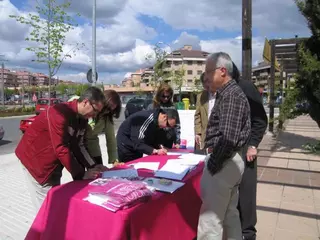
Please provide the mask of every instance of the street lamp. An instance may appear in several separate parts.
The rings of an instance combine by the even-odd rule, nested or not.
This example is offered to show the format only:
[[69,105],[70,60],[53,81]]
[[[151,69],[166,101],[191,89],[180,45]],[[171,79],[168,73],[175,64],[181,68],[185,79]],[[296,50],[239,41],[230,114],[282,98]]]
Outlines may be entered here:
[[92,25],[92,85],[96,85],[96,0],[93,0]]

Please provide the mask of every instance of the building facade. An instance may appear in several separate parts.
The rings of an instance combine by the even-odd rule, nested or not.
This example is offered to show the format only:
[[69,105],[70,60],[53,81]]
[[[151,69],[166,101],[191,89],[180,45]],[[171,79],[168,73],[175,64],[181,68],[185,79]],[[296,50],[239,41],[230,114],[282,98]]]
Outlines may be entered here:
[[[182,81],[182,86],[187,87],[193,87],[196,85],[196,81],[200,79],[201,74],[204,73],[206,60],[209,53],[199,50],[193,50],[191,45],[185,45],[182,49],[176,50],[166,56],[166,66],[165,70],[169,72],[173,70],[173,74],[178,74],[183,70],[184,74]],[[175,85],[175,83],[170,80],[170,84]]]
[[8,69],[3,69],[3,72],[1,70],[1,78],[3,73],[4,86],[4,87],[9,88],[13,88],[17,86],[18,86],[17,80],[17,76],[16,76],[15,72],[13,72]]

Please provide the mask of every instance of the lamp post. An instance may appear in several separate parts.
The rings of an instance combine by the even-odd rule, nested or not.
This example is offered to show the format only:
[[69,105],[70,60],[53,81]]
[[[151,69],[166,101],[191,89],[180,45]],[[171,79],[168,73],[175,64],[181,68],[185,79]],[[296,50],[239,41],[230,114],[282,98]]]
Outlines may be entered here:
[[251,81],[252,71],[252,0],[242,0],[242,79]]
[[93,0],[93,4],[92,21],[92,85],[95,86],[96,84],[96,0]]

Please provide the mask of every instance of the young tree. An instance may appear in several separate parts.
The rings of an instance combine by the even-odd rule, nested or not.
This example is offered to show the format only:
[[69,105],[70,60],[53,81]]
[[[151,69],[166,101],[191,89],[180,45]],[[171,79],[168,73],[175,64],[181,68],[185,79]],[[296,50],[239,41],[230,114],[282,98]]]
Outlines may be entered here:
[[175,71],[172,75],[172,81],[174,85],[174,88],[177,89],[178,89],[179,93],[179,101],[181,101],[181,89],[183,85],[184,81],[185,71],[183,67],[182,66],[179,70]]
[[48,68],[49,84],[48,90],[49,94],[51,98],[51,79],[59,70],[63,62],[67,58],[72,58],[71,54],[75,54],[76,50],[81,46],[77,43],[75,45],[69,52],[65,53],[63,50],[64,44],[65,46],[66,34],[76,25],[73,18],[67,14],[67,10],[70,6],[71,2],[67,0],[62,2],[55,0],[44,0],[43,3],[38,1],[36,7],[37,14],[29,13],[27,17],[10,15],[10,17],[23,24],[29,25],[31,29],[29,36],[25,40],[31,42],[30,46],[25,49],[32,52],[36,55],[36,62],[47,64]]
[[298,52],[298,71],[296,85],[299,90],[299,96],[301,101],[306,100],[309,104],[309,113],[313,120],[317,122],[317,123],[320,128],[320,47],[320,0],[296,0],[297,5],[299,9],[302,14],[306,19],[309,27],[311,31],[312,35],[309,39],[305,40],[299,47]]
[[167,62],[166,57],[168,57],[168,53],[162,49],[161,48],[157,43],[154,48],[154,53],[146,55],[146,59],[152,63],[154,59],[155,61],[153,68],[154,72],[152,77],[151,80],[151,85],[155,88],[164,81],[169,79],[172,75],[172,71],[168,71],[166,68],[167,66]]

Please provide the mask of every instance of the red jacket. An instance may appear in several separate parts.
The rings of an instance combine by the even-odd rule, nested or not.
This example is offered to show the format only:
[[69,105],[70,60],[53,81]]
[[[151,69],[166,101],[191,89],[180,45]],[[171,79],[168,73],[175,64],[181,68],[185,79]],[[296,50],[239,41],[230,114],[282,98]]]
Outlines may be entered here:
[[74,179],[82,179],[86,168],[90,168],[95,164],[85,148],[84,143],[84,137],[87,126],[87,120],[79,116],[77,112],[77,99],[71,102],[58,104],[41,113],[36,118],[33,123],[24,134],[15,151],[17,156],[30,173],[40,184],[44,184],[48,179],[55,168],[61,167],[61,163],[69,171]]

